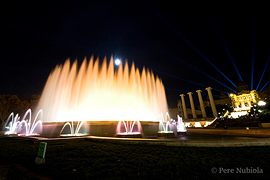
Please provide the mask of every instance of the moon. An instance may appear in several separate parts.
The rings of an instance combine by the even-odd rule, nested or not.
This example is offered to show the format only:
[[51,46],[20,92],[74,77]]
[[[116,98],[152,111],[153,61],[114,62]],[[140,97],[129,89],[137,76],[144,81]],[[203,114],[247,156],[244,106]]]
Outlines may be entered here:
[[117,66],[121,64],[121,60],[120,59],[116,59],[114,62],[116,66],[117,64]]

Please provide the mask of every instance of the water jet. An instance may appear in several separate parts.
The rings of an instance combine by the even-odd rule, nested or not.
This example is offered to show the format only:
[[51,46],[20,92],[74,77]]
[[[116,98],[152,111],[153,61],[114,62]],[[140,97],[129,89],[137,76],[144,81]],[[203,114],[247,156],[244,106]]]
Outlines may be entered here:
[[31,109],[28,109],[22,119],[21,121],[20,118],[19,114],[16,114],[15,118],[13,111],[9,116],[4,126],[5,135],[20,136],[38,136],[42,131],[42,127],[43,111],[41,110],[38,111],[34,120],[33,122],[31,116],[32,112]]
[[42,136],[56,137],[62,134],[69,133],[76,136],[79,135],[79,131],[83,126],[87,130],[86,134],[97,136],[143,136],[151,136],[157,133],[160,120],[159,121],[158,116],[167,112],[167,103],[164,86],[160,79],[147,69],[143,68],[141,72],[135,66],[133,62],[130,68],[128,62],[120,63],[115,71],[113,57],[109,61],[105,58],[100,66],[99,59],[94,61],[93,55],[87,63],[86,57],[79,68],[77,61],[72,64],[69,59],[62,65],[57,65],[49,76],[43,91],[37,108],[44,111]]

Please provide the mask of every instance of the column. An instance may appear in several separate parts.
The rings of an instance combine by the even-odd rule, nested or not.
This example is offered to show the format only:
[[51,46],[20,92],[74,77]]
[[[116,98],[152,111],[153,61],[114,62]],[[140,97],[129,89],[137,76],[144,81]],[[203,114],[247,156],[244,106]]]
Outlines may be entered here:
[[197,118],[196,114],[193,100],[192,96],[192,92],[187,93],[189,96],[191,108],[193,117],[193,119],[196,119]]
[[186,106],[185,103],[184,96],[186,95],[182,94],[179,96],[181,96],[182,104],[184,114],[184,118],[187,119],[188,119]]
[[210,102],[213,114],[214,117],[218,116],[217,113],[216,108],[214,102],[214,101],[211,90],[213,88],[209,87],[205,89],[207,90]]
[[199,101],[202,114],[203,119],[204,118],[207,118],[204,105],[201,93],[201,90],[196,90],[196,91],[198,94]]
[[251,102],[249,100],[248,103],[249,107],[251,107]]
[[242,109],[246,109],[244,108],[246,107],[244,102],[241,102]]
[[239,107],[239,105],[236,101],[235,106],[234,108],[238,109]]

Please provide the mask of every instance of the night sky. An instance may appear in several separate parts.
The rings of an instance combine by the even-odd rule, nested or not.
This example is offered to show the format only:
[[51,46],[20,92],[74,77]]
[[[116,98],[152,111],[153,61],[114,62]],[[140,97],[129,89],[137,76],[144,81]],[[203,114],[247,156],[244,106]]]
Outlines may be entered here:
[[[145,67],[150,69],[161,78],[164,84],[169,107],[176,107],[179,95],[183,93],[192,92],[196,95],[196,90],[201,89],[206,96],[205,87],[212,86],[214,95],[219,95],[221,89],[228,93],[236,89],[232,83],[237,84],[240,77],[251,87],[256,89],[269,58],[270,52],[270,12],[266,3],[246,1],[235,3],[235,1],[207,1],[203,0],[183,1],[84,1],[78,0],[74,1],[67,0],[63,2],[53,1],[35,1],[7,2],[1,6],[0,18],[1,28],[1,39],[0,94],[16,94],[20,97],[27,98],[34,94],[41,94],[48,76],[56,65],[64,63],[68,57],[73,62],[76,58],[80,64],[85,56],[89,59],[93,55],[103,60],[104,56],[110,57],[113,53],[115,58],[127,59],[130,65],[134,60],[135,65],[141,69]],[[269,68],[266,68],[265,73],[257,90],[259,90],[267,83],[269,75]],[[254,73],[252,86],[252,72]]]

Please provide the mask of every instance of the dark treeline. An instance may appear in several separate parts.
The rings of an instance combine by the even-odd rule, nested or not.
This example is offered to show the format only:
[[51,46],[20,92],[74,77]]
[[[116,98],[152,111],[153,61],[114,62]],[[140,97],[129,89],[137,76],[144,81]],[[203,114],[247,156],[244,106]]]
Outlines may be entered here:
[[23,116],[26,111],[30,108],[33,110],[37,105],[39,101],[40,97],[40,95],[33,95],[29,98],[25,99],[26,98],[21,98],[16,95],[7,95],[3,94],[5,95],[0,95],[0,130],[1,130],[10,113],[14,112],[15,116],[17,113],[21,116]]

